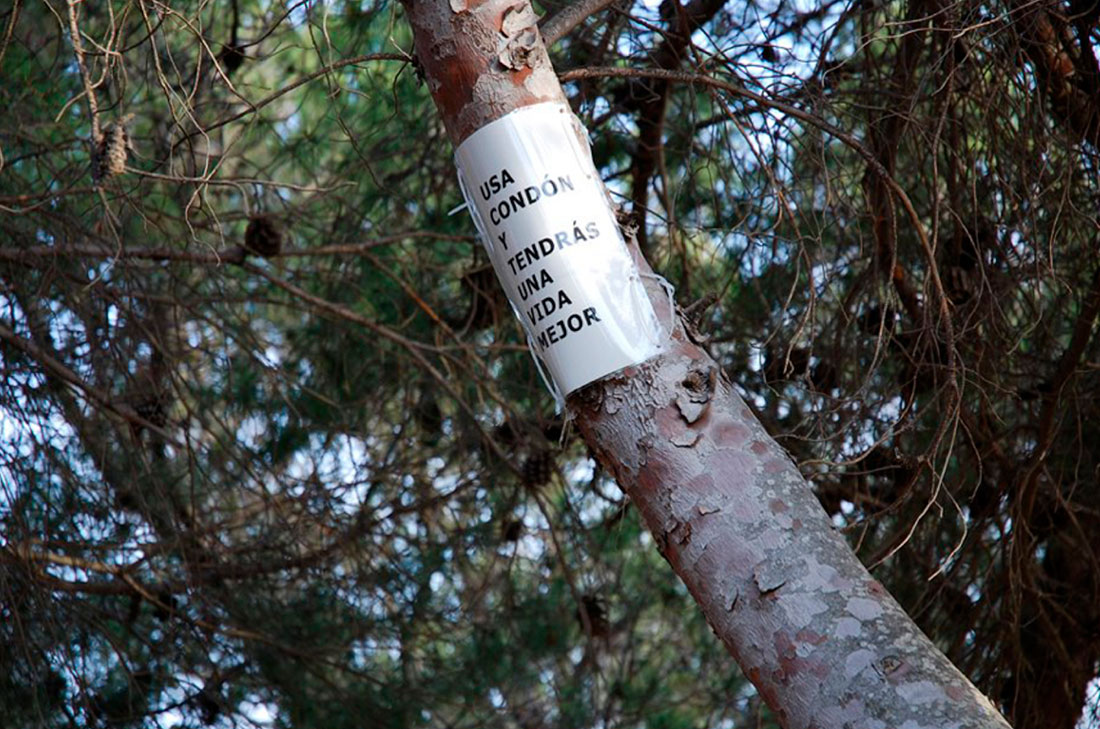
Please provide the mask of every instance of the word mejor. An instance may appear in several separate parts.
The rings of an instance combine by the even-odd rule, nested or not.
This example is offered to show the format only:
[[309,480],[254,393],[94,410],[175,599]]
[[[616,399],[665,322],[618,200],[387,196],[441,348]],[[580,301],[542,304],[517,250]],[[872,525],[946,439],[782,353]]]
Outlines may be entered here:
[[[510,193],[499,201],[490,206],[489,213],[490,221],[495,225],[499,225],[516,211],[538,203],[540,199],[553,197],[562,192],[575,190],[574,183],[569,175],[560,175],[554,180],[548,173],[540,183],[527,186],[515,192]],[[509,186],[515,183],[515,179],[507,169],[502,169],[500,173],[492,175],[479,185],[479,193],[486,202]]]

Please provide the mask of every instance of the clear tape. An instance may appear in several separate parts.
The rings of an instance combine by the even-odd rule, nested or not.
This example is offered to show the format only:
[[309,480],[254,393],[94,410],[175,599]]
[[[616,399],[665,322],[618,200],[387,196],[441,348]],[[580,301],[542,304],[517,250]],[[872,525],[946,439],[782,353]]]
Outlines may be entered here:
[[[668,299],[669,313],[669,321],[675,323],[679,321],[676,315],[675,292],[675,286],[664,277],[654,272],[648,273],[639,273],[641,277],[655,280],[663,289]],[[662,351],[665,338],[662,336]]]
[[492,243],[477,206],[473,203],[473,199],[468,190],[462,168],[456,164],[457,175],[459,187],[464,200],[464,204],[457,207],[453,210],[451,214],[460,210],[464,207],[469,211],[482,242],[483,246],[492,257],[493,253]]

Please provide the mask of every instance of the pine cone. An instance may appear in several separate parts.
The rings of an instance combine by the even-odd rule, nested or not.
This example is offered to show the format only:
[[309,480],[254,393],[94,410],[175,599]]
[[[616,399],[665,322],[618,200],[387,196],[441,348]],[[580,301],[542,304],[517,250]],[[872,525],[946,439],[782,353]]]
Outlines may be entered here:
[[554,455],[549,449],[542,449],[533,453],[526,458],[522,466],[522,478],[524,486],[530,488],[538,487],[549,483],[555,467]]
[[251,218],[245,232],[245,248],[249,251],[263,257],[271,257],[279,254],[283,243],[283,232],[279,225],[269,215],[259,215]]
[[171,404],[171,397],[168,393],[158,392],[141,399],[134,404],[135,412],[140,416],[154,425],[163,428],[168,424],[168,410]]
[[610,631],[610,625],[607,614],[607,603],[602,597],[592,594],[586,594],[581,596],[581,604],[575,612],[574,616],[583,630],[585,626],[584,616],[588,618],[588,626],[593,637],[603,637],[608,635]]
[[124,173],[128,151],[130,144],[128,134],[124,125],[120,123],[113,123],[100,133],[97,145],[93,169],[93,178],[98,181],[105,180]]
[[224,69],[226,76],[231,76],[238,69],[248,57],[245,51],[245,47],[240,44],[232,44],[224,46],[218,58]]
[[518,541],[522,534],[523,530],[523,525],[521,521],[517,520],[506,520],[501,527],[501,538],[505,541],[510,542],[514,542]]

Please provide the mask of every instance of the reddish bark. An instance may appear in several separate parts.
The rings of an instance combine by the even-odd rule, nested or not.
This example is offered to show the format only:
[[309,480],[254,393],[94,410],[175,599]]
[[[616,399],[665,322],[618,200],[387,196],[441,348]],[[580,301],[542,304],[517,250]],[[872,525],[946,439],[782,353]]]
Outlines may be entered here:
[[[583,436],[640,510],[661,551],[690,590],[715,631],[786,727],[845,728],[1008,727],[996,710],[930,642],[877,581],[872,578],[831,525],[799,470],[748,410],[714,362],[669,315],[666,294],[658,288],[649,293],[673,335],[663,355],[587,386],[572,396],[569,403]],[[418,57],[455,145],[485,124],[518,107],[563,97],[540,39],[515,22],[535,23],[525,3],[509,0],[480,2],[419,0],[406,6],[415,31]],[[640,269],[650,270],[634,248]]]

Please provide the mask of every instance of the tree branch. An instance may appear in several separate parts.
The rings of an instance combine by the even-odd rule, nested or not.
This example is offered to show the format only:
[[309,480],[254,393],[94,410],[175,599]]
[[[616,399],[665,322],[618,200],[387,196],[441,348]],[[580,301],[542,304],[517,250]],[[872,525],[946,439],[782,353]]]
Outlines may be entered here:
[[543,19],[539,26],[545,46],[550,47],[590,17],[613,5],[618,0],[575,0],[574,2],[566,6],[553,15]]
[[115,399],[86,382],[74,372],[48,353],[38,345],[17,335],[7,326],[0,324],[0,339],[15,347],[36,361],[47,373],[78,390],[104,410],[133,424],[150,430],[170,444],[178,448],[183,446],[179,441],[161,427],[141,416],[130,406],[117,403]]

